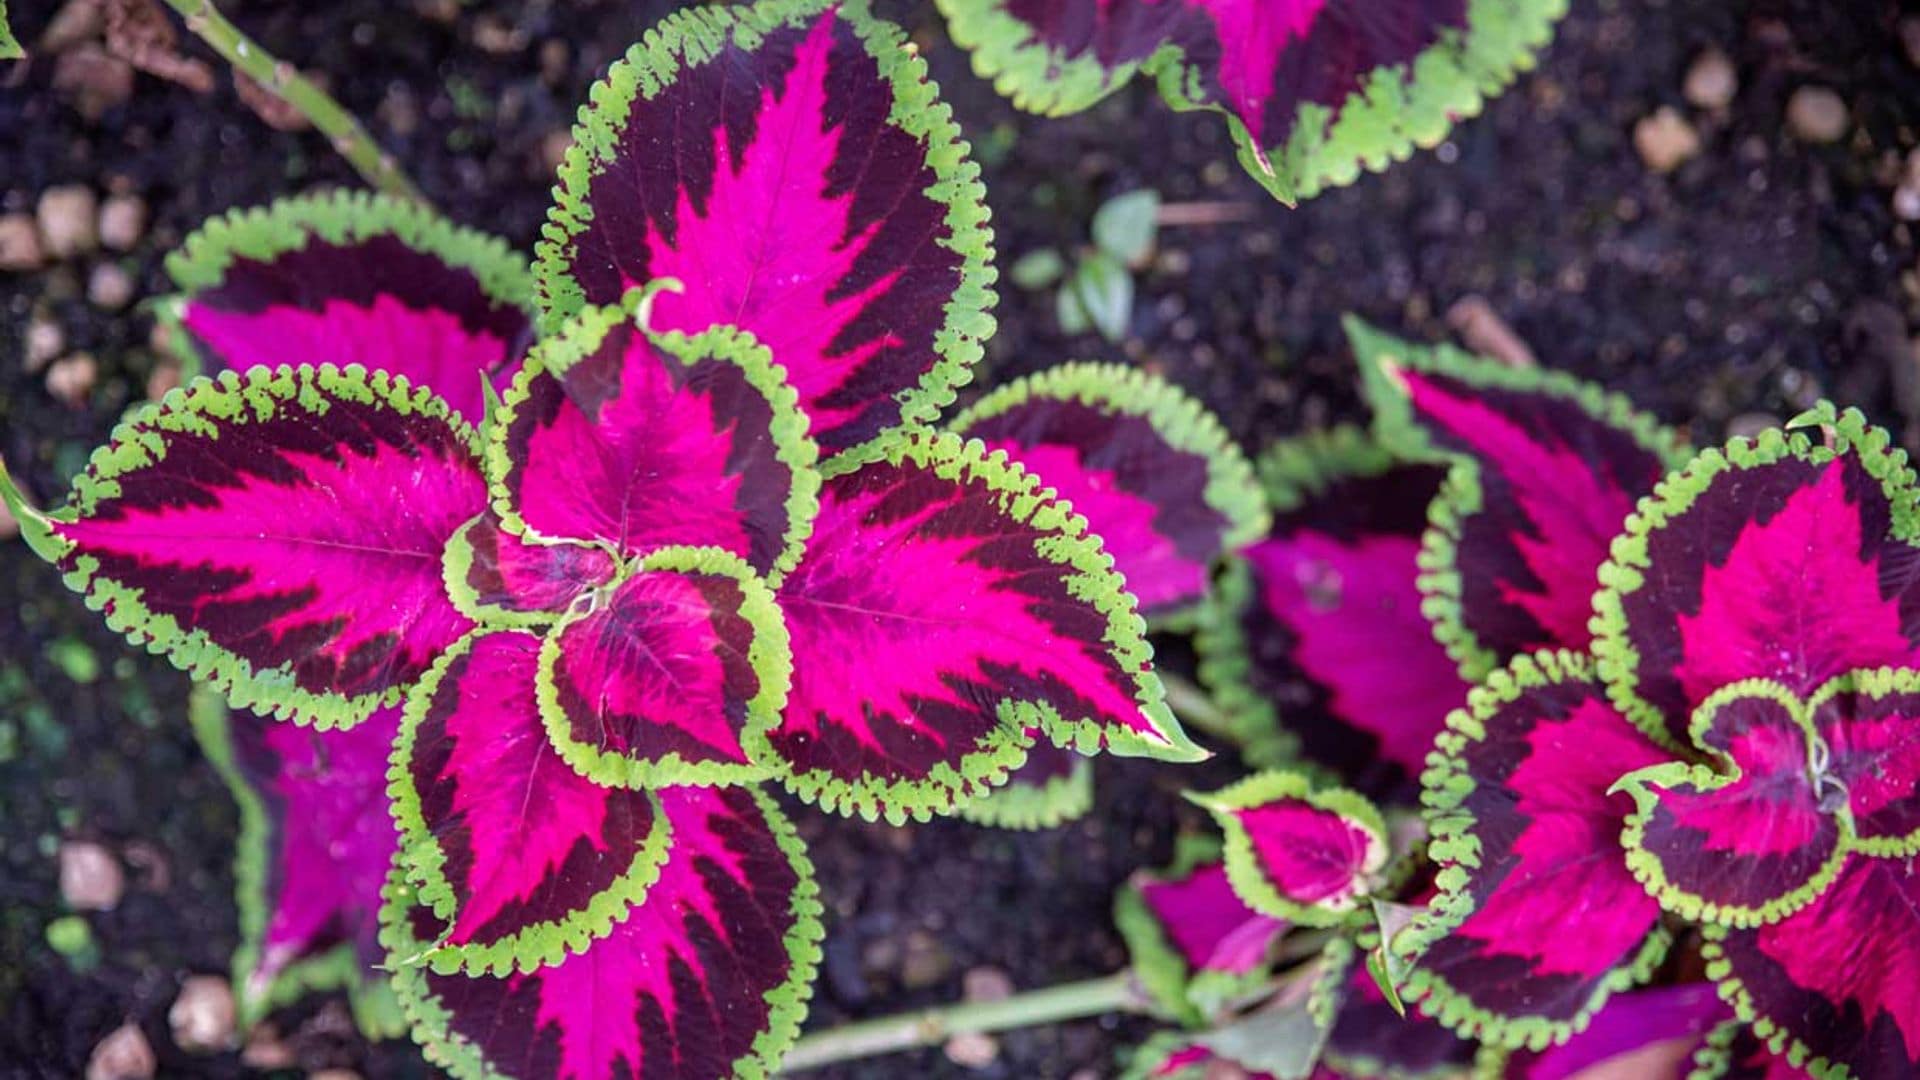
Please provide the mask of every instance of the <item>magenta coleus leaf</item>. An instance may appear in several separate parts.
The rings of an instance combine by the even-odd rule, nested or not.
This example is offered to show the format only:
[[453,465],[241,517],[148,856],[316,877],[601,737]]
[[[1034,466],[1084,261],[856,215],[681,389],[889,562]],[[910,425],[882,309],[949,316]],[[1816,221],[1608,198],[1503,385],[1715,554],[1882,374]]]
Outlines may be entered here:
[[737,783],[768,779],[774,759],[751,757],[745,745],[778,725],[792,675],[787,632],[769,589],[741,558],[718,548],[663,548],[640,561],[634,574],[553,628],[541,649],[539,709],[552,745],[573,769],[601,784],[638,788],[674,783]]
[[1275,944],[1286,931],[1288,923],[1252,910],[1233,890],[1216,840],[1189,836],[1178,841],[1172,866],[1161,871],[1137,873],[1115,896],[1115,922],[1128,946],[1131,971],[1151,997],[1160,1015],[1194,1026],[1215,1017],[1240,995],[1255,988],[1271,971]]
[[811,525],[819,479],[813,467],[817,454],[779,367],[753,340],[724,327],[689,338],[676,334],[654,335],[642,327],[646,316],[626,305],[589,310],[538,347],[506,394],[488,442],[488,467],[502,528],[533,541],[602,541],[625,556],[642,556],[667,545],[713,545],[732,551],[764,574],[790,568]]
[[1336,1010],[1321,1060],[1323,1073],[1353,1080],[1436,1080],[1461,1076],[1474,1061],[1476,1044],[1459,1037],[1441,1025],[1414,1014],[1403,1016],[1390,1004],[1363,960],[1353,938],[1334,938],[1322,952],[1322,963],[1328,966],[1335,990]]
[[470,428],[429,392],[381,373],[322,366],[226,372],[133,413],[76,479],[68,506],[48,516],[32,511],[6,483],[0,486],[34,550],[55,564],[114,629],[223,691],[234,704],[325,727],[350,725],[390,703],[472,624],[453,607],[442,586],[440,559],[449,537],[485,506],[485,485]]
[[1668,763],[1635,770],[1615,783],[1638,804],[1623,836],[1629,866],[1663,906],[1692,921],[1747,926],[1775,920],[1809,903],[1839,874],[1852,828],[1842,813],[1847,803],[1845,789],[1827,784],[1821,746],[1803,703],[1784,686],[1764,680],[1745,680],[1713,693],[1697,710],[1690,725],[1694,743],[1707,752],[1713,764]]
[[1855,856],[1848,859],[1834,883],[1809,905],[1775,923],[1747,929],[1707,926],[1708,973],[1743,1020],[1791,1065],[1823,1078],[1912,1076],[1920,1072],[1920,879],[1906,860]]
[[1850,848],[1873,855],[1901,858],[1920,853],[1920,671],[1902,668],[1854,672],[1831,681],[1811,696],[1808,713],[1817,742],[1811,752],[1821,774],[1823,798],[1844,790],[1851,833]]
[[535,627],[550,623],[567,611],[576,598],[613,580],[618,570],[618,561],[607,545],[572,540],[541,542],[504,531],[491,511],[475,516],[451,537],[443,554],[442,570],[447,594],[457,609],[473,621],[499,626]]
[[1635,502],[1684,459],[1683,440],[1619,397],[1562,373],[1518,368],[1444,346],[1412,346],[1349,318],[1347,325],[1382,440],[1404,457],[1451,462],[1450,473],[1429,513],[1432,526],[1422,540],[1420,585],[1435,632],[1469,679],[1476,679],[1518,654],[1542,648],[1586,649],[1599,569]]
[[450,648],[410,696],[399,738],[393,748],[389,792],[402,837],[401,865],[420,888],[420,897],[446,925],[420,957],[438,972],[505,973],[558,962],[608,935],[657,875],[668,851],[669,831],[653,793],[603,786],[575,772],[549,744],[536,708],[541,638],[522,630],[481,631]]
[[1402,994],[1425,1014],[1468,1036],[1493,1045],[1539,1048],[1568,1037],[1616,991],[1645,979],[1669,945],[1657,905],[1630,872],[1618,841],[1632,800],[1608,790],[1620,776],[1669,759],[1665,751],[1623,717],[1608,701],[1586,658],[1566,651],[1524,656],[1491,675],[1449,722],[1422,783],[1439,891],[1427,914],[1394,938],[1393,948],[1415,960]]
[[464,419],[478,425],[483,415],[482,379],[502,389],[532,340],[532,280],[525,261],[495,238],[454,226],[419,203],[362,192],[336,192],[282,200],[267,207],[234,212],[208,221],[168,258],[168,270],[181,292],[161,307],[199,364],[189,375],[266,366],[355,363],[430,388]]
[[1418,147],[1438,144],[1456,119],[1476,114],[1484,101],[1530,65],[1566,6],[1556,0],[1406,0],[1360,7],[1324,0],[999,0],[939,0],[955,41],[972,51],[974,68],[1022,108],[1051,115],[1079,112],[1141,72],[1156,79],[1162,96],[1177,109],[1209,109],[1224,113],[1246,169],[1281,200],[1290,202],[1354,180],[1363,168],[1380,169]]
[[1686,1080],[1811,1080],[1811,1073],[1789,1062],[1783,1054],[1776,1052],[1745,1023],[1734,1020],[1722,1024],[1711,1032],[1703,1045],[1694,1053]]
[[1770,678],[1803,696],[1846,670],[1920,662],[1920,527],[1911,470],[1884,433],[1852,412],[1829,416],[1833,446],[1820,445],[1805,433],[1773,431],[1703,452],[1659,489],[1630,519],[1600,576],[1605,587],[1595,598],[1594,651],[1614,699],[1629,718],[1673,745],[1683,745],[1692,708],[1723,686],[1749,678]]
[[1093,806],[1093,767],[1091,759],[1072,749],[1038,741],[1029,747],[1026,761],[1009,773],[1004,785],[959,807],[957,816],[980,825],[1014,829],[1031,830],[1051,828],[1083,817]]
[[991,329],[991,231],[977,168],[918,56],[898,29],[871,16],[866,0],[763,0],[759,4],[685,11],[665,19],[594,89],[561,172],[558,199],[538,248],[538,292],[551,329],[586,305],[614,303],[630,288],[657,279],[677,279],[686,289],[659,297],[652,325],[692,333],[719,324],[740,326],[768,345],[797,388],[814,437],[830,455],[902,422],[930,422],[964,383]]
[[1302,752],[1370,794],[1395,795],[1410,789],[1450,709],[1465,702],[1467,687],[1420,612],[1416,558],[1428,506],[1445,472],[1439,465],[1401,463],[1362,432],[1345,427],[1280,443],[1261,459],[1261,470],[1275,513],[1271,535],[1246,549],[1243,562],[1226,575],[1219,609],[1204,620],[1195,641],[1202,678],[1234,721],[1229,735],[1263,762],[1281,756],[1278,749],[1297,737]]
[[611,1076],[758,1077],[771,1073],[797,1033],[818,961],[821,935],[817,889],[799,840],[770,798],[751,788],[667,787],[656,794],[673,841],[657,880],[606,936],[585,952],[532,971],[496,975],[437,974],[419,960],[445,928],[400,880],[391,882],[381,935],[397,968],[394,985],[430,1060],[462,1078],[510,1075],[525,1080],[591,1080]]
[[1318,787],[1303,773],[1267,770],[1208,795],[1189,796],[1210,811],[1226,836],[1225,866],[1234,890],[1254,910],[1304,925],[1332,925],[1349,916],[1382,882],[1391,850],[1386,825],[1378,810],[1361,795],[1343,788]]
[[788,787],[825,808],[901,820],[943,812],[1003,779],[1023,758],[1033,730],[1087,754],[1102,749],[1182,761],[1203,757],[1166,709],[1139,618],[1121,580],[1078,516],[1047,498],[1035,478],[973,441],[907,428],[879,439],[864,465],[836,462],[822,491],[820,515],[803,560],[776,591],[792,640],[794,684],[781,726],[763,738],[747,732],[747,750],[757,756],[761,746],[791,767]]
[[354,993],[357,1013],[373,1034],[394,1034],[370,1023],[364,1003],[384,992],[378,929],[381,889],[399,841],[384,797],[387,761],[400,719],[399,706],[384,707],[353,729],[322,732],[280,723],[246,712],[231,712],[208,691],[196,690],[190,702],[191,721],[200,746],[231,788],[241,813],[235,872],[241,943],[234,956],[233,987],[243,1021],[248,1023],[310,991],[346,986]]
[[1481,1073],[1513,1080],[1573,1080],[1585,1076],[1673,1076],[1672,1070],[1658,1071],[1646,1056],[1665,1043],[1682,1059],[1705,1048],[1714,1034],[1732,1015],[1709,982],[1692,982],[1625,992],[1611,997],[1582,1030],[1562,1044],[1539,1051],[1494,1051],[1482,1059]]
[[1136,369],[1114,364],[1069,363],[1006,385],[989,394],[950,422],[950,429],[1002,451],[1036,475],[1087,520],[1149,620],[1189,614],[1208,597],[1212,566],[1222,555],[1264,535],[1269,517],[1246,459],[1212,414],[1176,386]]

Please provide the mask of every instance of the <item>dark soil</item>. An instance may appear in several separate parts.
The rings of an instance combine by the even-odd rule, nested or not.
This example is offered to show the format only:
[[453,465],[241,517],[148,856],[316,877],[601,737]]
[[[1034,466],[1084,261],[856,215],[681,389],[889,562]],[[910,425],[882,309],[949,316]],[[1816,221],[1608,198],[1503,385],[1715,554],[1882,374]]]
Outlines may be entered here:
[[[1005,290],[983,385],[1073,356],[1125,355],[1201,393],[1251,449],[1308,426],[1359,416],[1338,317],[1347,310],[1419,339],[1445,338],[1444,310],[1466,294],[1482,294],[1549,364],[1601,380],[1709,441],[1738,413],[1792,414],[1824,393],[1861,406],[1882,423],[1911,424],[1895,395],[1916,308],[1913,231],[1888,209],[1900,156],[1920,142],[1920,76],[1895,35],[1896,2],[1580,0],[1541,67],[1435,152],[1291,211],[1269,201],[1229,160],[1223,128],[1205,116],[1175,116],[1137,86],[1089,114],[1058,122],[1019,116],[969,73],[925,4],[890,6],[913,27],[984,162],[1003,263],[1038,247],[1080,244],[1093,207],[1114,192],[1149,185],[1172,201],[1223,201],[1251,208],[1249,223],[1169,231],[1142,288],[1126,349],[1058,333],[1050,297]],[[164,1013],[184,975],[225,971],[236,934],[228,859],[236,812],[187,732],[182,675],[117,640],[16,540],[0,555],[0,1076],[78,1076],[94,1043],[128,1017],[143,1025],[169,1075],[237,1075],[236,1056],[190,1057],[171,1046]],[[1126,959],[1108,918],[1111,891],[1132,868],[1165,859],[1176,830],[1197,823],[1176,792],[1231,776],[1228,764],[1192,771],[1110,760],[1101,764],[1099,808],[1087,822],[1043,834],[1012,834],[947,822],[891,830],[796,809],[829,903],[829,936],[813,1024],[954,1000],[967,967],[998,966],[1022,989],[1107,973]],[[549,201],[543,139],[566,125],[591,79],[671,3],[472,0],[283,0],[222,5],[276,54],[322,73],[443,209],[529,249]],[[126,265],[147,297],[165,291],[162,256],[208,214],[355,177],[317,137],[270,131],[222,84],[207,97],[142,76],[129,100],[90,122],[51,87],[53,63],[0,66],[0,212],[30,210],[42,189],[62,182],[140,193],[154,222]],[[146,315],[101,313],[86,303],[84,261],[0,280],[0,453],[37,496],[52,500],[143,387],[154,361]],[[90,917],[97,963],[56,955],[44,930],[62,912],[52,854],[64,837],[94,838],[147,865],[116,912]],[[1085,1022],[1007,1035],[988,1077],[1106,1076],[1146,1024]],[[279,1018],[306,1068],[343,1065],[374,1077],[421,1072],[408,1046],[368,1047],[343,1027],[338,1007],[317,1000]],[[101,377],[84,407],[61,405],[23,361],[22,332],[35,311],[57,319],[72,348],[96,355]],[[1633,123],[1663,104],[1677,106],[1702,135],[1703,153],[1668,177],[1650,173],[1632,148]],[[1850,135],[1830,147],[1796,143],[1782,120],[1790,92],[1810,81],[1837,88],[1853,111]],[[1719,116],[1686,106],[1679,91],[1688,62],[1711,43],[1737,63],[1741,90]],[[819,1074],[841,1077],[971,1076],[934,1049]],[[56,0],[13,0],[14,25],[31,45]]]

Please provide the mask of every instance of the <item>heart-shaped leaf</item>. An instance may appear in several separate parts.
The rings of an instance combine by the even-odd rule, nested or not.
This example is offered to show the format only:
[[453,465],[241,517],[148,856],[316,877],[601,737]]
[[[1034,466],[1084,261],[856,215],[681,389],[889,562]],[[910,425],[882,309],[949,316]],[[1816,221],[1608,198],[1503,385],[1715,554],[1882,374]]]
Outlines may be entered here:
[[1613,708],[1584,656],[1562,652],[1528,655],[1493,673],[1470,697],[1468,708],[1454,713],[1422,780],[1439,891],[1427,915],[1394,939],[1393,948],[1417,960],[1403,991],[1408,1001],[1460,1033],[1494,1045],[1540,1049],[1567,1038],[1616,991],[1644,980],[1666,952],[1669,938],[1660,925],[1660,908],[1631,875],[1618,839],[1632,803],[1608,790],[1618,777],[1669,756]]
[[768,345],[797,388],[815,440],[831,455],[903,422],[931,422],[967,378],[991,329],[991,234],[978,170],[916,52],[898,29],[871,16],[866,0],[763,0],[759,4],[689,10],[666,18],[594,87],[561,172],[557,200],[536,253],[539,296],[550,330],[586,305],[616,303],[629,288],[657,279],[678,279],[686,291],[659,296],[653,326],[692,333],[720,324],[740,326]]
[[225,692],[233,704],[324,727],[351,725],[390,703],[471,625],[444,594],[439,561],[450,536],[485,506],[485,487],[470,428],[428,391],[383,373],[323,366],[226,372],[177,391],[125,420],[75,481],[68,507],[47,516],[30,509],[8,482],[0,488],[34,550],[66,572],[66,582],[106,615],[108,625]]
[[399,880],[390,883],[381,936],[397,966],[395,988],[430,1059],[459,1078],[512,1076],[525,1080],[590,1080],[610,1076],[765,1076],[773,1071],[798,1030],[819,958],[820,909],[811,869],[796,835],[770,798],[751,788],[668,787],[657,794],[673,842],[658,879],[612,931],[585,953],[536,970],[499,975],[436,974],[417,959],[445,929]]
[[1010,829],[1031,830],[1052,828],[1083,817],[1093,806],[1093,761],[1071,749],[1038,742],[1030,747],[1025,763],[1010,772],[1003,786],[960,806],[957,816],[977,824]]
[[1692,921],[1748,926],[1776,920],[1812,901],[1840,871],[1852,825],[1842,815],[1846,798],[1828,801],[1823,790],[1824,754],[1804,704],[1783,686],[1763,680],[1748,680],[1728,686],[1706,699],[1690,723],[1693,742],[1709,754],[1711,765],[1661,764],[1626,774],[1614,786],[1632,795],[1637,805],[1622,838],[1630,868],[1664,907]]
[[1920,517],[1911,468],[1883,431],[1868,427],[1858,413],[1829,414],[1832,446],[1817,444],[1804,433],[1773,430],[1702,453],[1667,481],[1633,514],[1600,574],[1604,589],[1595,597],[1594,652],[1614,700],[1633,722],[1673,745],[1684,745],[1691,710],[1722,686],[1750,678],[1771,678],[1802,696],[1849,669],[1920,664]]
[[401,733],[393,748],[389,793],[402,835],[401,867],[420,888],[420,900],[447,924],[421,951],[436,972],[504,973],[560,962],[606,937],[653,882],[669,849],[669,831],[653,793],[601,786],[571,769],[549,743],[535,704],[541,638],[524,630],[478,631],[448,650],[409,698]]
[[1920,1074],[1920,921],[1920,880],[1906,860],[1853,856],[1830,887],[1810,904],[1780,921],[1749,929],[1706,927],[1708,972],[1743,1021],[1791,1064],[1819,1077],[1888,1077]]
[[[378,932],[381,889],[399,841],[385,798],[387,762],[402,713],[398,706],[386,706],[352,729],[322,732],[275,722],[247,712],[231,712],[210,691],[196,690],[190,701],[191,721],[199,746],[230,787],[241,814],[234,874],[241,940],[233,960],[233,988],[243,1023],[250,1023],[307,992],[345,986],[354,992],[357,1013],[365,1024],[369,1011],[362,1004],[385,991]],[[395,1035],[375,1025],[369,1035]]]
[[501,529],[497,516],[490,512],[476,516],[452,536],[443,555],[443,576],[448,596],[460,613],[477,622],[502,627],[537,627],[549,624],[565,612],[577,597],[612,580],[617,572],[616,560],[605,545],[576,542],[534,543]]
[[1253,910],[1308,926],[1332,925],[1361,907],[1361,901],[1381,885],[1391,850],[1387,830],[1379,811],[1363,797],[1345,788],[1316,787],[1308,777],[1298,772],[1267,771],[1210,794],[1189,796],[1211,812],[1226,836],[1225,865],[1234,890]]
[[771,774],[766,759],[754,760],[745,747],[778,725],[791,678],[787,631],[768,588],[738,556],[716,548],[664,548],[640,561],[637,571],[594,604],[568,617],[551,631],[541,651],[540,712],[553,745],[573,769],[601,784],[640,788],[676,783],[724,784],[763,780]]
[[1222,555],[1263,535],[1269,521],[1248,463],[1219,423],[1199,402],[1160,378],[1121,365],[1070,363],[1000,387],[954,419],[950,429],[1008,453],[1085,517],[1149,620],[1191,613],[1208,595],[1211,566]]
[[781,370],[753,340],[724,327],[687,337],[650,334],[626,306],[590,309],[538,347],[505,396],[488,445],[488,470],[502,527],[536,542],[563,540],[603,542],[629,557],[676,545],[714,545],[737,554],[762,573],[784,572],[797,559],[816,505],[815,450]]
[[1452,463],[1450,473],[1429,513],[1432,526],[1422,540],[1420,585],[1435,631],[1470,680],[1518,655],[1541,648],[1586,649],[1598,570],[1636,501],[1685,458],[1683,441],[1620,397],[1561,373],[1518,368],[1443,346],[1423,347],[1396,340],[1350,317],[1347,326],[1383,442],[1405,457]]
[[1023,760],[1032,730],[1087,754],[1102,749],[1182,761],[1203,757],[1164,705],[1139,617],[1122,582],[1078,515],[1049,499],[1037,479],[978,444],[949,435],[911,429],[889,433],[857,469],[837,461],[822,491],[820,515],[803,560],[776,591],[792,640],[795,682],[781,726],[763,740],[747,732],[749,754],[765,749],[791,765],[790,789],[825,808],[896,820],[946,811],[1000,781]]
[[1085,109],[1139,73],[1156,78],[1162,96],[1175,108],[1223,112],[1245,168],[1277,197],[1289,203],[1355,180],[1363,168],[1380,169],[1418,147],[1436,146],[1457,119],[1477,114],[1484,101],[1528,67],[1566,6],[1558,0],[1398,0],[1361,6],[1316,0],[1265,3],[1225,0],[939,0],[955,42],[972,51],[974,68],[1023,109],[1058,116]]
[[1370,794],[1407,796],[1450,709],[1464,703],[1467,688],[1421,614],[1415,561],[1427,507],[1445,474],[1441,466],[1402,463],[1357,429],[1343,427],[1282,442],[1261,458],[1260,468],[1274,511],[1273,530],[1224,576],[1218,608],[1204,619],[1196,638],[1201,677],[1232,719],[1231,737],[1263,764],[1285,757],[1286,742],[1297,737],[1302,752]]
[[416,202],[359,191],[284,199],[264,208],[236,211],[208,221],[168,257],[168,271],[181,292],[161,305],[163,316],[180,331],[196,366],[187,375],[291,364],[358,364],[429,388],[470,424],[483,417],[482,381],[503,388],[532,340],[532,283],[526,261],[493,237],[455,226]]
[[1238,997],[1256,988],[1271,972],[1275,944],[1287,930],[1288,923],[1253,910],[1235,893],[1220,855],[1220,845],[1210,838],[1186,837],[1177,845],[1173,864],[1161,871],[1136,873],[1115,896],[1115,923],[1128,947],[1132,970],[1162,1015],[1191,1026],[1213,1019]]

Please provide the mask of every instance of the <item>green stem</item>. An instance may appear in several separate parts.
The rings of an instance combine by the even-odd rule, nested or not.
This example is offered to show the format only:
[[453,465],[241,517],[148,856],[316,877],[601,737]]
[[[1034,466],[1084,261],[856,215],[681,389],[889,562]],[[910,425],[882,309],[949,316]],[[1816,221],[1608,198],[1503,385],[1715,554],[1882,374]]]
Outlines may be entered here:
[[299,111],[375,189],[422,203],[426,202],[422,194],[349,112],[291,65],[274,58],[224,17],[210,0],[166,0],[183,17],[187,27],[236,68]]
[[1166,704],[1183,722],[1189,719],[1203,729],[1216,732],[1227,730],[1232,727],[1210,695],[1186,678],[1162,669],[1159,673],[1165,693]]
[[1014,995],[1000,1000],[964,1004],[852,1023],[801,1037],[785,1057],[781,1071],[792,1072],[844,1061],[942,1043],[956,1034],[997,1031],[1088,1017],[1111,1012],[1139,1012],[1147,1008],[1127,970],[1109,976]]

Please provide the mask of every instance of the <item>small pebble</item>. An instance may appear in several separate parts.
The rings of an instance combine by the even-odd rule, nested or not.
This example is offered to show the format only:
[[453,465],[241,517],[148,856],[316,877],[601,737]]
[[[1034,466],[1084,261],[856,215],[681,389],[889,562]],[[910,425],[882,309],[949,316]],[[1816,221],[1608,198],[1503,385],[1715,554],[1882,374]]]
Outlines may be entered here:
[[356,1072],[350,1069],[338,1068],[328,1068],[315,1071],[308,1074],[308,1080],[362,1080],[361,1076]]
[[540,142],[541,163],[546,173],[550,174],[558,172],[565,160],[566,155],[573,143],[571,132],[563,129],[557,129],[546,134]]
[[986,1033],[970,1032],[955,1035],[948,1039],[944,1046],[944,1052],[947,1058],[955,1064],[968,1069],[983,1069],[992,1065],[997,1058],[999,1047],[997,1041]]
[[132,251],[138,244],[146,231],[148,212],[145,201],[138,195],[111,195],[101,207],[98,231],[102,244],[110,250],[122,252]]
[[157,1059],[146,1037],[138,1026],[128,1023],[114,1030],[96,1046],[86,1066],[85,1080],[146,1080],[156,1075]]
[[182,370],[180,364],[170,359],[158,362],[151,371],[145,384],[145,393],[149,400],[158,401],[182,383]]
[[169,1025],[175,1042],[190,1053],[209,1053],[228,1049],[234,1044],[236,1025],[236,1009],[234,996],[227,980],[219,976],[197,975],[185,980],[177,997],[168,1012]]
[[122,268],[112,262],[102,262],[93,267],[88,279],[87,294],[90,303],[103,310],[116,311],[125,307],[132,301],[135,291],[135,284],[131,276]]
[[1708,48],[1697,57],[1687,71],[1683,85],[1683,95],[1690,104],[1702,109],[1721,109],[1729,105],[1737,93],[1738,79],[1735,67],[1725,54],[1714,48]]
[[260,1023],[248,1035],[240,1057],[242,1064],[255,1070],[270,1071],[292,1068],[298,1062],[294,1050],[282,1039],[278,1030],[271,1023]]
[[47,254],[56,260],[63,260],[92,251],[98,246],[97,221],[97,201],[92,189],[76,184],[53,187],[41,194],[36,210],[36,223]]
[[45,315],[36,315],[30,320],[25,334],[26,370],[31,373],[37,373],[66,349],[66,336],[60,323]]
[[1533,368],[1538,366],[1537,358],[1527,344],[1511,328],[1484,297],[1473,293],[1460,299],[1449,307],[1444,318],[1471,351],[1492,357],[1513,368]]
[[[49,369],[46,376],[46,386],[51,395],[68,406],[77,408],[84,405],[97,381],[98,364],[90,353],[76,352],[55,362]],[[124,883],[117,876],[115,902]],[[116,863],[115,875],[121,874]]]
[[32,217],[23,213],[0,215],[0,271],[31,271],[41,266],[45,258],[45,252]]
[[[69,907],[82,911],[108,911],[118,906],[125,890],[125,875],[117,859],[102,845],[87,841],[69,841],[61,845],[58,856],[60,893]],[[55,364],[48,378],[50,388],[62,365],[82,359],[89,370],[87,385],[91,385],[93,360],[88,354],[79,353]]]
[[1726,432],[1727,438],[1755,438],[1763,431],[1782,427],[1782,422],[1777,416],[1763,412],[1747,412],[1735,416],[1727,422]]
[[963,975],[963,999],[968,1002],[988,1002],[1004,1000],[1014,993],[1014,985],[1009,975],[999,967],[979,966],[967,970]]
[[1810,143],[1832,143],[1842,138],[1848,130],[1849,116],[1847,107],[1839,94],[1829,88],[1820,86],[1803,86],[1794,92],[1788,103],[1787,114],[1788,127],[1797,138]]
[[953,959],[938,938],[923,930],[916,929],[908,933],[905,939],[900,964],[901,983],[909,990],[924,989],[943,982],[953,970]]
[[1702,144],[1698,134],[1679,111],[1670,106],[1664,106],[1637,122],[1633,135],[1634,146],[1647,167],[1657,173],[1670,173],[1699,153]]
[[96,123],[109,111],[123,105],[131,98],[134,87],[134,68],[125,60],[108,52],[98,44],[89,42],[58,55],[51,80],[52,88],[61,99],[67,102],[90,123]]

